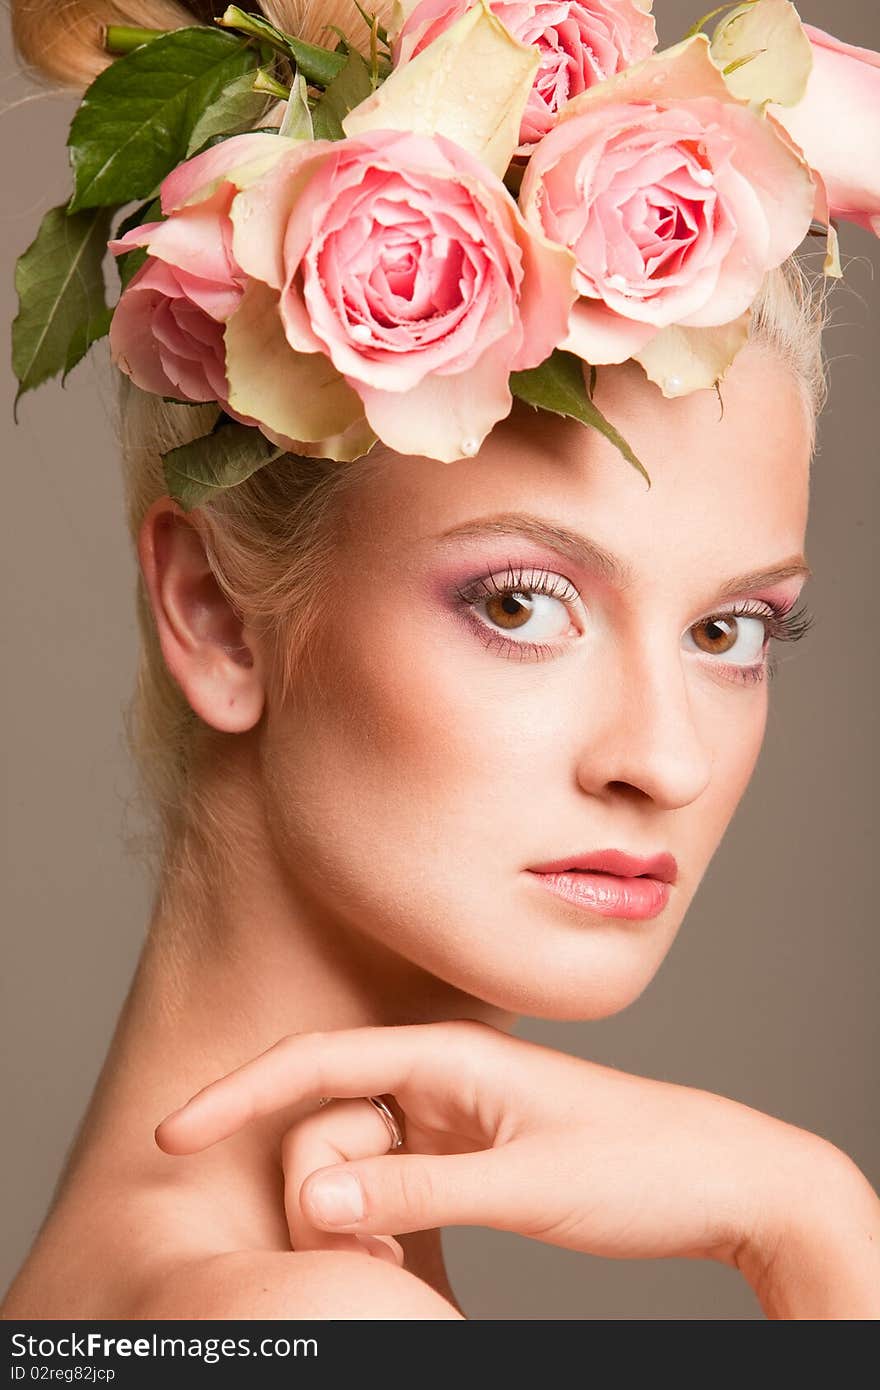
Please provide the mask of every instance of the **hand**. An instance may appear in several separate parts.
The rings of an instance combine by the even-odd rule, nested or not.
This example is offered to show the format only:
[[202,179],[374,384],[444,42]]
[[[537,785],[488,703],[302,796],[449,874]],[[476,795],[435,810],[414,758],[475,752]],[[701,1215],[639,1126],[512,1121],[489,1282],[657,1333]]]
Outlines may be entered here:
[[[167,1154],[194,1153],[232,1134],[250,1121],[296,1103],[331,1096],[344,1098],[294,1123],[282,1143],[286,1207],[294,1250],[354,1241],[354,1235],[329,1235],[330,1231],[385,1236],[446,1225],[471,1224],[510,1230],[548,1243],[612,1258],[690,1257],[711,1259],[760,1274],[763,1244],[774,1247],[793,1193],[809,1191],[810,1157],[824,1141],[739,1103],[706,1091],[632,1075],[525,1041],[474,1020],[367,1028],[289,1035],[251,1061],[205,1087],[157,1127],[155,1140]],[[320,1199],[327,1179],[346,1176],[363,1203],[364,1217],[344,1223],[325,1217]],[[382,1118],[362,1097],[392,1093],[406,1130],[405,1150],[391,1153]]]

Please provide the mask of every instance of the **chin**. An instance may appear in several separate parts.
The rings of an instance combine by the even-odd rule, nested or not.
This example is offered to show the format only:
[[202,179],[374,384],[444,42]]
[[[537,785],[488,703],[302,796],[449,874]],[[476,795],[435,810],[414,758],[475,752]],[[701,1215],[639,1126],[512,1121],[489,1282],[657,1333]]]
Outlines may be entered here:
[[535,980],[530,987],[515,985],[502,989],[485,986],[478,997],[485,1003],[508,1012],[534,1018],[557,1021],[595,1021],[616,1015],[636,1001],[650,982],[655,971],[636,979],[624,973],[617,979],[597,977],[591,980]]
[[438,958],[420,961],[424,968],[468,996],[505,1012],[558,1021],[598,1020],[621,1012],[640,997],[656,974],[675,935],[675,923],[635,924],[607,920],[560,933],[532,921],[483,940],[478,954],[457,955],[451,947]]

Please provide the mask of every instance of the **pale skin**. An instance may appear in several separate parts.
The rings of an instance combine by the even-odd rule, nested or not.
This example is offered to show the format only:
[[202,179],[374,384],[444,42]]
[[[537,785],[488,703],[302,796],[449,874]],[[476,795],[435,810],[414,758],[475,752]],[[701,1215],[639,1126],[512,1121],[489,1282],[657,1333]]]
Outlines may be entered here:
[[[518,1016],[603,1019],[634,1003],[658,970],[752,774],[767,723],[768,680],[741,680],[736,668],[761,662],[763,598],[793,606],[807,577],[803,556],[809,489],[809,429],[798,389],[783,363],[754,344],[740,354],[723,386],[724,415],[711,391],[667,402],[634,365],[602,371],[596,398],[648,466],[652,488],[603,439],[573,422],[518,412],[461,465],[378,457],[349,495],[316,655],[321,699],[297,689],[277,703],[261,639],[238,620],[208,572],[195,515],[162,498],[144,518],[138,550],[166,662],[196,713],[228,737],[209,786],[218,815],[235,816],[241,849],[211,881],[208,938],[188,938],[173,910],[155,920],[58,1198],[2,1309],[6,1317],[463,1317],[443,1268],[439,1228],[452,1223],[493,1225],[605,1257],[690,1256],[739,1268],[771,1318],[880,1316],[880,1203],[865,1176],[833,1143],[722,1096],[619,1072],[509,1036]],[[676,856],[679,876],[659,917],[636,922],[579,912],[534,885],[528,865],[603,846]],[[546,595],[519,630],[497,629],[489,605],[465,611],[454,591],[487,573],[504,582],[509,564],[568,581],[565,599]],[[560,538],[472,530],[488,518],[517,513],[590,539],[631,570],[624,583],[560,547]],[[334,1228],[317,1211],[319,1169],[358,1176],[367,1212],[362,1223]],[[727,651],[705,650],[705,622],[751,600]],[[408,1141],[399,1155],[367,1094],[389,1094]],[[788,573],[719,597],[735,576],[781,567]],[[531,639],[548,645],[528,658],[497,643]]]

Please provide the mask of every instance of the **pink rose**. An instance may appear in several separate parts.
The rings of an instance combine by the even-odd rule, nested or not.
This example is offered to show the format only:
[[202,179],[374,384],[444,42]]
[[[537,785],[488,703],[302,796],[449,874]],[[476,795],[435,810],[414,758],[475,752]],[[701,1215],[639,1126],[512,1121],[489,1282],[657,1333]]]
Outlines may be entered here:
[[[486,434],[511,408],[508,374],[543,362],[564,335],[574,294],[572,254],[529,229],[503,183],[481,161],[445,137],[379,129],[337,142],[319,140],[294,146],[271,171],[239,194],[232,209],[234,256],[246,272],[279,294],[279,311],[290,352],[272,367],[290,381],[284,392],[290,414],[282,432],[295,435],[300,399],[296,382],[315,354],[324,354],[360,400],[372,430],[395,450],[449,461],[475,453]],[[238,347],[237,318],[232,318],[227,337],[233,398],[247,410],[249,383],[267,354],[259,345]]]
[[827,191],[831,216],[855,222],[880,236],[880,53],[846,44],[807,23],[803,27],[812,44],[813,66],[805,95],[796,106],[770,105],[769,110],[801,147],[809,164],[820,174]]
[[239,304],[246,280],[232,253],[232,226],[228,214],[237,189],[231,178],[244,167],[261,167],[284,150],[276,136],[258,132],[228,139],[176,168],[161,184],[161,207],[168,220],[140,225],[109,244],[116,255],[146,246],[150,254],[122,293],[111,322],[110,341],[113,360],[141,389],[194,402],[216,401],[224,406],[228,392],[223,335],[225,322]]
[[[518,153],[527,155],[532,145],[552,128],[559,110],[571,98],[651,54],[656,46],[656,28],[650,12],[651,0],[492,0],[491,10],[515,38],[525,45],[536,45],[541,52],[541,63],[521,123]],[[392,50],[395,66],[414,57],[466,12],[473,0],[419,0],[394,40]]]
[[620,362],[636,354],[662,329],[673,324],[700,328],[731,323],[748,309],[766,273],[796,248],[810,225],[814,196],[811,174],[780,128],[732,96],[710,56],[706,36],[698,34],[574,100],[532,154],[521,185],[520,202],[527,221],[573,250],[577,260],[576,281],[581,297],[573,310],[569,338],[562,344],[590,363]]

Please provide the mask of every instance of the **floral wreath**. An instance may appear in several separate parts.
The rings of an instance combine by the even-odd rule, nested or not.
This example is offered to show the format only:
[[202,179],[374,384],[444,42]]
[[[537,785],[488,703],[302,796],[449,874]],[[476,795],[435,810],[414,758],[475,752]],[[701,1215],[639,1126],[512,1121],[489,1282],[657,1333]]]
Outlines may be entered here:
[[[108,332],[112,360],[138,387],[172,401],[219,407],[213,431],[162,455],[169,492],[187,511],[287,452],[351,462],[380,441],[399,452],[449,462],[474,455],[517,398],[600,430],[649,481],[645,468],[592,400],[598,366],[635,359],[667,398],[718,384],[748,336],[749,316],[766,272],[782,263],[810,232],[826,232],[825,274],[840,276],[835,220],[846,217],[880,234],[880,141],[864,131],[880,127],[880,57],[803,24],[790,0],[752,0],[711,11],[676,45],[658,52],[651,0],[396,0],[390,32],[357,5],[369,33],[363,54],[343,35],[333,50],[306,43],[233,5],[213,24],[162,32],[111,25],[103,34],[106,52],[119,56],[90,85],[73,119],[68,140],[75,191],[67,204],[49,211],[15,271],[20,307],[13,329],[13,363],[21,394],[73,366]],[[122,293],[108,308],[102,265],[107,246],[117,259]],[[834,131],[835,109],[860,128]],[[138,204],[110,233],[115,214]]]

